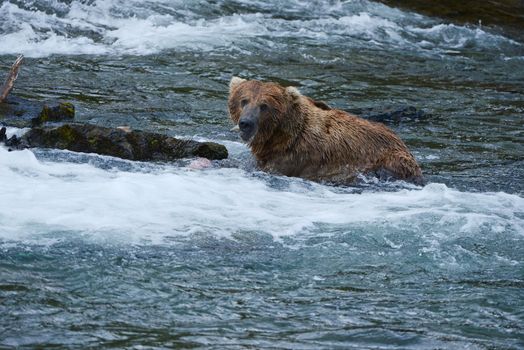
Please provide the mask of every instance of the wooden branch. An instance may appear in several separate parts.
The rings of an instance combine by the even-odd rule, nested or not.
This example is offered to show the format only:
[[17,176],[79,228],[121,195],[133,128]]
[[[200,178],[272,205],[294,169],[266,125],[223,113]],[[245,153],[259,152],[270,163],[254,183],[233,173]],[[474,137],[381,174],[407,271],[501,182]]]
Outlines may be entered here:
[[13,89],[15,80],[16,80],[18,75],[19,69],[23,61],[23,55],[20,55],[15,62],[11,68],[7,77],[4,83],[0,89],[0,103],[4,102],[11,90]]

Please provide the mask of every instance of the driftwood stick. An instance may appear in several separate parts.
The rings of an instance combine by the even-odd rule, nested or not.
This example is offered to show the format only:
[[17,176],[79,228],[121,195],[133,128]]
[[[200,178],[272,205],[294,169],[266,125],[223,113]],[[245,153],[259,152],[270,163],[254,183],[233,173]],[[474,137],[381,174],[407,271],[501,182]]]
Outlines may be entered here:
[[15,80],[16,80],[18,75],[19,69],[23,61],[23,55],[20,55],[17,59],[12,66],[6,79],[4,83],[0,89],[0,103],[4,102],[14,85]]

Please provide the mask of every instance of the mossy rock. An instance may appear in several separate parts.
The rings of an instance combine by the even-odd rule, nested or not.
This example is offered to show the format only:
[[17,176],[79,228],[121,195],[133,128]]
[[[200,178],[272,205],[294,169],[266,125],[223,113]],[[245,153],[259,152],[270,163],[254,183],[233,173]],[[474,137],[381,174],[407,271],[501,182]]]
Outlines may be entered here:
[[29,127],[40,126],[47,122],[71,122],[75,116],[75,109],[74,105],[68,102],[54,103],[44,103],[14,96],[9,96],[4,103],[0,103],[0,124],[7,126],[22,128]]
[[182,140],[161,134],[138,131],[127,132],[123,130],[103,127],[87,124],[67,124],[57,127],[34,127],[22,137],[21,143],[22,147],[35,147],[65,149],[78,152],[91,153],[113,156],[125,159],[144,161],[169,161],[182,158],[195,157],[204,157],[211,160],[225,159],[228,155],[227,149],[222,145],[211,142],[200,142],[192,140]]
[[70,121],[74,119],[75,113],[75,109],[74,105],[68,102],[61,102],[57,106],[49,107],[48,105],[44,105],[39,115],[31,120],[33,127],[41,125],[47,122],[53,122]]

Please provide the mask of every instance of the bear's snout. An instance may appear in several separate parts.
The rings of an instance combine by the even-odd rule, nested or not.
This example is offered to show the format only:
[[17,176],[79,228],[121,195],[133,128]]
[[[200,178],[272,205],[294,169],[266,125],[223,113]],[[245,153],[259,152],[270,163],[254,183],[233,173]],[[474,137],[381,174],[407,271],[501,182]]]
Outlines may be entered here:
[[245,132],[250,130],[254,128],[254,123],[252,120],[246,119],[241,119],[239,122],[239,127],[241,131]]
[[240,117],[238,125],[240,130],[240,135],[243,140],[247,142],[251,140],[254,135],[256,134],[258,121],[258,115],[255,113],[246,113]]
[[245,118],[241,118],[239,121],[240,136],[244,141],[248,141],[255,133],[255,122],[251,119]]

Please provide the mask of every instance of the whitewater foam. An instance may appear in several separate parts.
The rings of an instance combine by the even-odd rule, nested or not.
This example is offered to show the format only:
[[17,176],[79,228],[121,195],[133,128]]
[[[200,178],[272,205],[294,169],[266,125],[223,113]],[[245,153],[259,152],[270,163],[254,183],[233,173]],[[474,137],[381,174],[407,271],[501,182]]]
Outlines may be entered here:
[[[269,234],[275,239],[291,236],[305,235],[318,229],[319,225],[342,227],[349,232],[362,225],[398,228],[444,239],[448,236],[486,232],[524,235],[524,199],[518,196],[502,193],[468,193],[456,191],[441,184],[431,184],[421,189],[405,189],[393,192],[365,192],[360,194],[338,191],[332,187],[289,179],[290,186],[275,188],[263,177],[236,168],[218,168],[200,171],[172,165],[153,165],[129,162],[135,165],[131,170],[123,170],[117,167],[103,169],[90,163],[41,161],[29,150],[10,152],[0,147],[0,235],[3,242],[22,241],[45,242],[61,232],[97,239],[135,243],[141,242],[164,243],[170,237],[181,237],[202,233],[226,238],[238,232],[251,232]],[[92,160],[101,157],[91,154]],[[110,163],[111,158],[102,157]]]
[[192,3],[159,1],[149,2],[108,0],[91,2],[73,1],[68,5],[60,2],[46,2],[46,8],[19,5],[5,1],[0,8],[0,54],[24,54],[29,57],[41,57],[54,54],[69,55],[87,54],[94,55],[146,55],[168,50],[238,50],[250,52],[260,49],[259,40],[265,45],[280,44],[285,50],[287,39],[313,39],[321,41],[338,41],[352,47],[365,47],[372,46],[440,52],[452,49],[474,48],[485,49],[497,49],[502,45],[520,45],[508,38],[486,32],[482,29],[436,23],[427,18],[393,9],[383,5],[365,1],[352,3],[337,2],[333,3],[291,1],[284,6],[278,0],[267,3],[240,2],[238,13],[224,13],[220,5],[198,6]]

